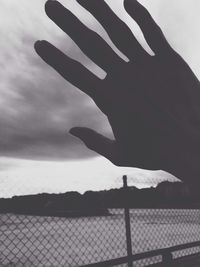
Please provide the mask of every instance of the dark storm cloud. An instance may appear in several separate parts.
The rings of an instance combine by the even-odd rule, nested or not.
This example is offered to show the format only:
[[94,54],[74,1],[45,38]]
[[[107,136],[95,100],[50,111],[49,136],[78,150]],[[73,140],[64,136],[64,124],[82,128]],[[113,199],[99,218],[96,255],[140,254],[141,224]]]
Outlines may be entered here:
[[[1,96],[0,103],[0,156],[35,159],[54,160],[82,158],[94,156],[94,154],[85,148],[80,141],[68,134],[69,129],[74,126],[85,126],[108,133],[110,130],[105,118],[95,106],[91,99],[68,83],[56,73],[39,58],[34,51],[33,45],[39,36],[37,36],[37,22],[36,28],[32,25],[29,27],[24,24],[28,20],[20,18],[20,24],[15,27],[8,22],[5,26],[8,30],[2,31],[2,35],[4,42],[0,44],[1,52],[0,62],[2,67],[0,71],[1,78],[0,85],[0,92]],[[87,67],[95,69],[91,62],[85,57],[71,40],[63,35],[55,31],[55,26],[50,27],[51,31],[44,27],[52,22],[42,22],[45,30],[44,35],[48,39],[55,39],[57,46],[71,56],[83,62]],[[6,1],[4,9],[8,8]],[[10,37],[6,34],[9,29]]]
[[81,145],[79,141],[68,134],[69,129],[74,126],[81,125],[87,126],[93,128],[98,128],[104,125],[105,118],[103,116],[94,105],[92,101],[85,95],[74,88],[46,66],[38,60],[38,64],[33,65],[37,70],[31,79],[26,80],[22,77],[15,77],[11,83],[14,88],[15,96],[10,98],[4,104],[5,112],[1,112],[0,119],[1,130],[0,137],[0,147],[1,155],[4,156],[46,159],[53,159],[80,158],[93,155]]

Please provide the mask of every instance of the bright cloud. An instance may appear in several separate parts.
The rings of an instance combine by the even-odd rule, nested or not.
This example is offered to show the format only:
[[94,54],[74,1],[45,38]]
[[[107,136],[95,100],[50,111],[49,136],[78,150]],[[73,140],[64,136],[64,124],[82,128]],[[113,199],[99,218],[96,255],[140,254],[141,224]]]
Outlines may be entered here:
[[7,165],[7,159],[2,159],[2,167],[1,171],[0,188],[1,188],[0,197],[10,197],[14,195],[32,194],[45,192],[56,193],[71,191],[78,191],[82,193],[88,190],[101,190],[122,187],[123,184],[122,179],[122,175],[128,175],[128,181],[129,185],[134,185],[140,188],[143,187],[154,186],[163,179],[173,181],[174,177],[173,176],[161,171],[151,171],[129,168],[117,168],[103,157],[97,157],[89,160],[60,162],[47,162],[10,159],[10,166]]

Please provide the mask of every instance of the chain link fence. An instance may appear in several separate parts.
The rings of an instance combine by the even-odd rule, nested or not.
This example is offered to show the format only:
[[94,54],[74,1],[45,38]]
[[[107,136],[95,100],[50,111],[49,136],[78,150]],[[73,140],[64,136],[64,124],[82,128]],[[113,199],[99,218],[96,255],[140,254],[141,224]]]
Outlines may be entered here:
[[[193,242],[200,240],[200,209],[176,209],[126,208],[110,208],[108,214],[104,216],[92,216],[72,218],[28,215],[9,213],[0,213],[0,266],[13,267],[36,267],[84,266],[90,264],[103,262],[124,257],[138,255],[142,253],[157,250]],[[162,254],[144,258],[135,257],[134,266],[148,266],[151,264],[162,261]],[[180,250],[171,252],[173,257],[177,258],[196,253],[200,253],[200,246]],[[114,264],[117,266],[131,266],[131,262],[122,264]],[[107,266],[114,266],[113,263]]]

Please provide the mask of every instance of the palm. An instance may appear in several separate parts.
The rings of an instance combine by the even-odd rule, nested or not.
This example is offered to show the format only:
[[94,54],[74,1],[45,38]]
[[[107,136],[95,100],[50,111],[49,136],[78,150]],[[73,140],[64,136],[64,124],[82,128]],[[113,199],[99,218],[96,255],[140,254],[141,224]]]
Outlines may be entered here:
[[[170,57],[147,57],[139,61],[119,66],[114,72],[105,79],[103,87],[102,98],[98,98],[97,104],[107,116],[112,127],[116,142],[116,147],[114,161],[117,164],[125,166],[133,166],[150,169],[168,169],[164,164],[164,161],[178,157],[184,145],[184,150],[188,149],[187,144],[187,140],[199,126],[198,115],[193,111],[195,98],[198,101],[200,95],[199,88],[199,83],[185,62],[174,52]],[[188,99],[188,93],[190,93],[190,99]],[[162,155],[165,150],[165,156]],[[180,76],[180,69],[182,76]]]
[[83,66],[69,58],[46,41],[36,43],[36,51],[47,63],[53,67],[65,78],[93,98],[97,105],[107,116],[114,134],[115,141],[104,137],[90,129],[78,127],[72,129],[71,133],[82,139],[88,147],[99,153],[118,165],[144,168],[153,170],[162,169],[177,174],[174,161],[181,158],[184,151],[188,149],[190,153],[198,143],[197,138],[200,130],[198,102],[200,89],[199,82],[183,59],[170,47],[163,34],[146,9],[135,0],[125,0],[125,8],[138,24],[142,30],[147,42],[154,52],[156,56],[151,56],[143,49],[127,27],[102,0],[79,0],[78,2],[91,12],[102,24],[115,44],[129,59],[128,63],[122,60],[98,35],[87,28],[69,11],[56,1],[48,1],[46,7],[47,14],[51,19],[77,42],[84,53],[107,72],[106,78],[101,80],[87,70]]

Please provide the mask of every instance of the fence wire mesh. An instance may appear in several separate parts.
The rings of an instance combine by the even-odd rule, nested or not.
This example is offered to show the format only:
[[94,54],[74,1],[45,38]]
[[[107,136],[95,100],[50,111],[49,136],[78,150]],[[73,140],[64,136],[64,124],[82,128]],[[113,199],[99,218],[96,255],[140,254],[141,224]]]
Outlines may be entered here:
[[[73,267],[96,263],[127,256],[127,247],[125,213],[124,208],[109,208],[106,216],[92,216],[71,218],[63,217],[38,216],[9,213],[0,213],[0,266],[11,267],[47,267],[68,266]],[[200,241],[200,209],[163,209],[141,208],[129,208],[132,251],[133,255],[154,250],[160,249],[197,241]],[[133,266],[145,266],[162,261],[162,255],[135,261]],[[196,253],[200,253],[200,248],[197,247],[173,252],[173,257],[177,258]],[[127,264],[115,265],[118,266],[128,266]]]
[[97,262],[114,258],[125,256],[126,252],[126,246],[125,231],[123,213],[119,213],[115,210],[112,211],[113,216],[99,217],[66,218],[40,217],[17,215],[10,214],[0,215],[0,261],[3,266],[79,266],[93,262]]

